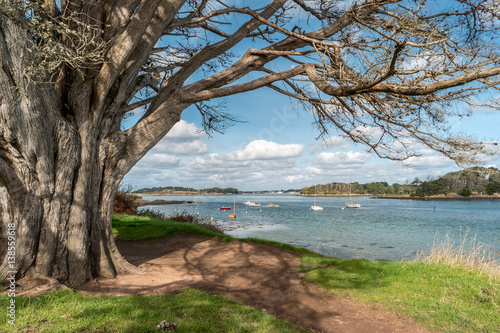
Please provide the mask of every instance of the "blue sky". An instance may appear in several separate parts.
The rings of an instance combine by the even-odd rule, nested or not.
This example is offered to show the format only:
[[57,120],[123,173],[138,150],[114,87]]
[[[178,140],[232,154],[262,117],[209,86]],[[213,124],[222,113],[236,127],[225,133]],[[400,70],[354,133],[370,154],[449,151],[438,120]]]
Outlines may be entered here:
[[[157,186],[184,186],[197,188],[218,187],[235,187],[241,190],[261,190],[298,189],[308,185],[351,181],[362,183],[381,181],[392,183],[404,183],[418,178],[424,180],[441,176],[448,172],[459,170],[454,162],[428,149],[417,149],[423,156],[409,159],[404,163],[382,159],[368,152],[366,147],[355,144],[332,130],[332,137],[325,141],[316,139],[320,134],[314,126],[312,116],[288,98],[268,88],[258,90],[226,98],[226,111],[246,122],[236,124],[226,130],[225,134],[213,133],[211,138],[201,131],[201,118],[196,108],[192,107],[184,111],[181,122],[128,173],[123,182],[137,188]],[[478,109],[473,116],[461,120],[451,119],[449,124],[453,132],[461,132],[475,136],[479,140],[490,142],[500,141],[498,126],[500,122],[500,112]],[[486,157],[484,165],[500,168],[500,156]],[[232,51],[240,55],[249,47],[260,47],[257,42],[236,46]],[[124,127],[130,127],[138,118],[132,117],[125,120]],[[192,79],[203,76],[199,71]],[[249,6],[254,2],[244,2]],[[236,21],[245,19],[236,17]]]
[[[241,190],[274,190],[295,188],[331,182],[361,182],[384,181],[392,184],[410,182],[417,177],[423,180],[443,175],[448,172],[459,170],[454,162],[433,151],[420,149],[421,157],[413,158],[405,163],[381,159],[367,151],[365,147],[334,134],[326,144],[323,139],[315,140],[320,133],[315,129],[312,115],[296,106],[286,97],[266,88],[259,90],[226,98],[227,110],[244,121],[228,128],[224,134],[213,133],[211,138],[201,131],[201,118],[194,107],[184,111],[181,122],[128,173],[123,182],[137,188],[156,186],[187,186],[196,188],[219,187],[235,187]],[[453,131],[467,133],[486,141],[499,141],[500,112],[479,110],[473,116],[460,120],[450,120]],[[500,168],[500,155],[486,158],[484,165]],[[128,123],[133,123],[135,118],[129,118]]]

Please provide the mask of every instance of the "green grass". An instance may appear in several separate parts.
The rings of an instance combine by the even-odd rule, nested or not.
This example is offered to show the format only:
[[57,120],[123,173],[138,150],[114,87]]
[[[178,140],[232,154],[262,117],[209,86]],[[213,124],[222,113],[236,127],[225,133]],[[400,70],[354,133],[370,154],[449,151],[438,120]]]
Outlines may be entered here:
[[197,224],[178,222],[168,219],[161,219],[150,217],[144,217],[129,215],[114,215],[112,223],[113,234],[116,240],[138,240],[159,238],[168,237],[178,232],[191,233],[223,238],[228,236],[210,231]]
[[[347,260],[325,257],[305,249],[277,242],[248,237],[245,241],[267,244],[303,253],[301,269],[309,280],[316,284],[334,292],[339,292],[366,302],[383,304],[387,308],[408,315],[428,327],[445,332],[500,332],[500,281],[496,275],[487,274],[480,270],[437,262],[375,262],[357,259]],[[131,240],[169,236],[177,232],[187,232],[220,237],[224,241],[234,241],[232,237],[208,231],[197,225],[137,216],[115,216],[113,220],[113,231],[117,239]],[[452,251],[444,251],[449,255]],[[430,258],[438,257],[434,255]]]
[[[113,234],[116,240],[137,240],[161,238],[168,237],[178,232],[199,234],[208,236],[219,237],[223,241],[227,242],[236,240],[234,237],[210,231],[199,225],[195,224],[174,221],[170,219],[161,219],[149,217],[126,215],[113,215]],[[314,254],[315,252],[299,247],[283,243],[256,238],[247,238],[238,240],[249,242],[271,245],[296,252],[308,254]]]
[[[375,262],[357,259],[347,260],[325,257],[304,249],[281,243],[253,238],[244,241],[268,244],[303,253],[300,269],[310,281],[335,293],[339,293],[373,305],[381,304],[386,308],[411,317],[432,329],[444,332],[500,332],[500,281],[497,275],[492,275],[485,270],[436,261],[437,255],[431,256],[435,262]],[[155,332],[154,326],[164,319],[179,324],[178,332],[306,332],[302,329],[234,301],[195,290],[186,290],[176,295],[155,296],[99,297],[85,296],[72,291],[53,293],[34,298],[16,298],[17,332]],[[167,237],[179,232],[219,237],[223,241],[234,241],[232,237],[210,231],[198,225],[148,217],[114,215],[113,220],[113,234],[117,240],[137,240]],[[7,323],[7,316],[0,316],[0,332],[9,331],[12,327]],[[1,296],[0,304],[6,304],[7,297]]]
[[357,259],[345,260],[324,257],[317,255],[307,255],[300,257],[303,263],[300,267],[310,281],[335,293],[340,293],[370,303],[383,304],[386,308],[412,317],[426,326],[444,332],[500,332],[500,280],[470,269],[456,268],[441,264],[414,262],[375,262]]
[[245,238],[239,240],[243,241],[257,243],[270,245],[292,251],[300,253],[315,255],[317,253],[301,247],[297,247],[289,244],[273,241],[256,238]]
[[[0,316],[0,332],[48,332],[52,333],[81,332],[159,332],[154,328],[160,321],[165,320],[179,324],[175,332],[306,332],[306,330],[244,305],[238,302],[197,290],[187,289],[175,295],[155,296],[132,296],[116,297],[104,296],[100,297],[86,296],[70,290],[47,294],[35,298],[16,297],[16,323],[15,327],[7,323],[7,316]],[[0,296],[1,304],[6,304],[7,296]]]

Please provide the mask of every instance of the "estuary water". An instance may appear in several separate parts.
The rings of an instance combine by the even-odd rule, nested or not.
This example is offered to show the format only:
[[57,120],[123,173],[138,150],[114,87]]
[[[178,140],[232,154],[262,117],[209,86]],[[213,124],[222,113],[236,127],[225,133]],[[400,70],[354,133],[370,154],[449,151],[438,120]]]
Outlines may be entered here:
[[[179,196],[143,196],[145,200],[163,199],[200,202],[195,204],[180,204],[157,206],[145,206],[141,208],[158,211],[170,215],[185,212],[210,221],[224,229],[226,234],[239,238],[254,237],[286,243],[306,248],[328,256],[343,258],[365,258],[371,260],[412,260],[417,252],[428,250],[434,242],[438,243],[444,240],[447,233],[458,245],[463,240],[468,229],[467,243],[475,237],[477,243],[485,243],[495,251],[500,251],[500,201],[436,201],[377,199],[369,197],[353,197],[353,200],[361,204],[361,209],[341,209],[349,199],[345,197],[316,197],[316,204],[324,208],[324,211],[311,211],[310,206],[314,204],[314,198],[282,194],[267,194],[269,195]],[[233,199],[236,203],[236,219],[228,219],[232,211],[218,210],[220,206],[233,206]],[[249,200],[262,205],[258,207],[250,207],[242,204]],[[270,203],[279,205],[279,207],[266,207]]]

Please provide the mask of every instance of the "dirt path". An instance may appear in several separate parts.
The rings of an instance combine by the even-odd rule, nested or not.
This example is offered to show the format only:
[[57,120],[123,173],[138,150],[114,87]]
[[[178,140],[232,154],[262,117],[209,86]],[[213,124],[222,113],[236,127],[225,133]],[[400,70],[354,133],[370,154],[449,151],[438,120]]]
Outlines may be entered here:
[[376,310],[371,307],[359,304],[351,300],[329,294],[305,282],[300,273],[292,268],[298,263],[298,254],[271,246],[234,241],[227,243],[215,238],[193,235],[177,235],[169,238],[155,241],[118,242],[119,249],[126,259],[145,270],[145,275],[123,275],[113,279],[100,279],[90,281],[81,287],[82,291],[96,295],[118,295],[161,294],[173,293],[185,288],[196,288],[235,299],[256,308],[299,325],[321,332],[430,332],[418,326],[409,319],[384,310]]

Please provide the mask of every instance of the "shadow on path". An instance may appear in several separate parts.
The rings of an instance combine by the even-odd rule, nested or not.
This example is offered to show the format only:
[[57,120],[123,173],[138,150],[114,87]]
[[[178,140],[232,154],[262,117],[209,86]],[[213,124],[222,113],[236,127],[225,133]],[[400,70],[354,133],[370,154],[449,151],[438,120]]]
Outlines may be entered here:
[[90,281],[80,288],[84,292],[97,295],[130,295],[175,293],[186,288],[200,289],[231,298],[280,318],[310,329],[321,332],[429,332],[408,319],[387,311],[374,309],[342,297],[330,294],[306,282],[295,268],[298,263],[299,254],[269,245],[236,241],[222,242],[218,238],[196,235],[179,234],[165,239],[150,241],[117,242],[120,251],[125,258],[145,271],[145,276],[121,275],[114,279],[98,279]]

